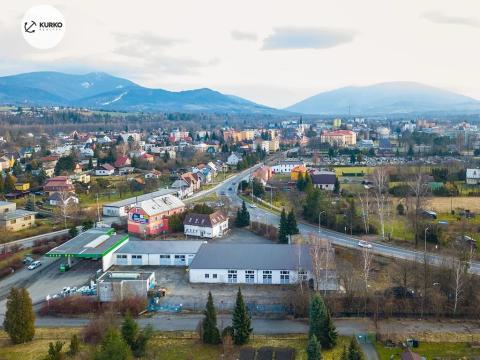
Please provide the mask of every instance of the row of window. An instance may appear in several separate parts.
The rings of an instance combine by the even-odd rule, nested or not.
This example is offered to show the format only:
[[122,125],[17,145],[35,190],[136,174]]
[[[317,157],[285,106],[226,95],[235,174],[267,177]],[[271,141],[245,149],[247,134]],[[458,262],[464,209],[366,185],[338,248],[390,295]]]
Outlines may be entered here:
[[[174,255],[175,260],[176,259],[180,259],[181,261],[185,261],[186,256],[184,255]],[[127,259],[127,255],[119,254],[117,254],[116,257],[118,259]],[[142,255],[131,255],[131,258],[134,259],[142,259]],[[163,259],[170,259],[171,257],[171,255],[160,255],[160,258]]]
[[[272,271],[268,270],[264,270],[262,273],[262,282],[265,284],[272,284]],[[245,270],[245,283],[255,283],[255,270]],[[282,270],[280,273],[280,284],[289,284],[290,278],[290,271]],[[238,275],[237,270],[228,270],[227,275],[228,273],[228,283],[237,283],[238,279]],[[209,279],[211,274],[204,274],[205,279]],[[212,279],[217,279],[217,274],[212,274]],[[301,277],[306,279],[306,274],[300,273]]]

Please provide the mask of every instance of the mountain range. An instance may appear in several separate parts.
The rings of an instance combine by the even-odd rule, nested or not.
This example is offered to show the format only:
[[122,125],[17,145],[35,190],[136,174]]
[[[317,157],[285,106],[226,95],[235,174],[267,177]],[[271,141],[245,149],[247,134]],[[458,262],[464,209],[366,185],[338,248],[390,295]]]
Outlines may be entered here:
[[96,72],[83,75],[75,75],[56,72],[33,72],[15,75],[0,77],[0,104],[18,105],[61,106],[84,107],[89,108],[115,111],[150,112],[160,111],[171,112],[206,112],[229,113],[253,113],[264,114],[279,113],[279,110],[271,108],[234,96],[225,94],[206,88],[176,92],[159,89],[153,89],[140,86],[128,80],[103,73]]
[[317,94],[286,108],[285,110],[304,114],[339,115],[345,114],[360,115],[400,114],[438,112],[480,111],[480,102],[473,98],[430,86],[414,82],[387,82],[368,86],[358,87],[350,86]]
[[81,107],[111,111],[146,112],[198,112],[276,115],[280,116],[298,114],[325,115],[329,116],[350,114],[355,115],[379,115],[442,112],[480,112],[480,103],[476,99],[441,89],[413,82],[391,82],[359,87],[346,87],[317,94],[284,109],[277,109],[263,105],[232,95],[227,95],[211,89],[205,88],[175,92],[162,89],[154,89],[141,86],[129,80],[99,72],[78,75],[55,72],[32,72],[0,77],[0,105],[46,106],[62,106]]

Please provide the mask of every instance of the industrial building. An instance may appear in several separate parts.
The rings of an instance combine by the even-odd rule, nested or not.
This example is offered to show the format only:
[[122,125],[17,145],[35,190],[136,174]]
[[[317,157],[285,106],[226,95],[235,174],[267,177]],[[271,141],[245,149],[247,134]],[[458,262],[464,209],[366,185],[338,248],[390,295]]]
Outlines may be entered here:
[[107,271],[97,281],[97,290],[99,301],[103,302],[120,301],[126,298],[137,297],[146,298],[149,290],[155,287],[155,272],[117,272]]
[[[320,289],[334,291],[338,289],[338,284],[335,267],[335,257],[333,249],[329,250],[328,267],[320,264],[317,272],[312,265],[311,245],[263,244],[216,244],[206,244],[202,245],[189,267],[189,281],[193,283],[254,284],[285,284],[294,284],[300,281],[306,281]],[[326,253],[326,249],[320,250]]]
[[116,251],[113,260],[113,265],[126,266],[188,266],[191,262],[204,242],[199,240],[195,241],[184,240],[174,241],[167,241],[163,240],[155,241],[130,241]]
[[50,250],[46,255],[48,257],[52,257],[65,258],[70,267],[72,258],[102,260],[102,268],[104,272],[113,264],[112,259],[114,252],[129,240],[128,234],[116,234],[114,229],[110,228],[92,228],[80,234],[66,242]]
[[135,197],[133,197],[115,202],[103,205],[103,216],[120,217],[124,217],[128,215],[128,211],[137,203],[166,195],[172,195],[177,196],[178,190],[165,188],[157,191]]

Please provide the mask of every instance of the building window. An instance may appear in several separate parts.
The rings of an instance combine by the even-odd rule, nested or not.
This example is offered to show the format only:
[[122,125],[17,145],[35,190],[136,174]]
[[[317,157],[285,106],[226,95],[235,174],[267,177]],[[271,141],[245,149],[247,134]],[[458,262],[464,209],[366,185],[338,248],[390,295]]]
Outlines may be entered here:
[[213,274],[212,277],[212,278],[217,279],[217,274]]
[[127,255],[116,255],[116,258],[119,259],[127,259]]
[[307,281],[308,279],[308,275],[307,271],[299,271],[298,274],[299,281]]
[[160,255],[160,258],[163,259],[170,259],[170,255]]
[[132,259],[142,259],[142,255],[132,255]]
[[12,220],[11,219],[10,224],[15,224],[16,222],[15,218],[14,220]]
[[204,274],[205,279],[208,279],[209,278],[209,274]]
[[263,272],[263,283],[266,284],[272,284],[272,271],[266,270],[264,271]]
[[290,272],[284,270],[280,272],[280,283],[283,284],[289,284],[290,276]]
[[254,283],[255,279],[254,270],[246,270],[245,273],[245,282],[248,283]]
[[231,283],[237,283],[237,270],[228,270],[228,282]]

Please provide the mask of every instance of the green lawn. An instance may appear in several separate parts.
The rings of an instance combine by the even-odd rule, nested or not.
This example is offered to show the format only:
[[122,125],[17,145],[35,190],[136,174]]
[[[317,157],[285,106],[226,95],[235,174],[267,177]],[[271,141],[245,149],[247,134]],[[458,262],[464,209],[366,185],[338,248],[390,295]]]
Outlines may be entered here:
[[[420,355],[426,357],[427,360],[431,360],[436,358],[447,359],[459,359],[465,356],[476,356],[480,355],[480,349],[471,348],[467,343],[420,343],[420,346],[416,349],[413,350]],[[376,343],[375,347],[381,360],[400,359],[400,355],[403,353],[403,349],[397,347],[393,348],[386,348],[380,343]],[[393,354],[394,358],[390,358]]]
[[[150,358],[159,358],[163,360],[182,360],[186,359],[205,360],[219,359],[223,350],[222,346],[205,345],[196,339],[197,335],[193,333],[156,333],[150,343],[149,350]],[[64,349],[67,350],[70,337],[74,333],[79,333],[80,329],[70,328],[66,329],[58,328],[50,329],[37,329],[35,339],[30,343],[18,345],[11,345],[4,332],[0,332],[0,359],[5,360],[39,360],[44,358],[47,353],[49,342],[59,340],[65,342]],[[306,360],[306,353],[307,335],[296,335],[272,336],[254,336],[247,346],[257,348],[265,346],[282,347],[293,347],[297,352],[296,360]],[[350,338],[340,337],[339,342],[334,349],[322,351],[322,360],[335,360],[339,359],[344,346],[348,344]],[[82,346],[83,353],[75,358],[84,358],[85,353],[91,351],[91,348]],[[233,352],[236,358],[241,347],[233,347]]]

